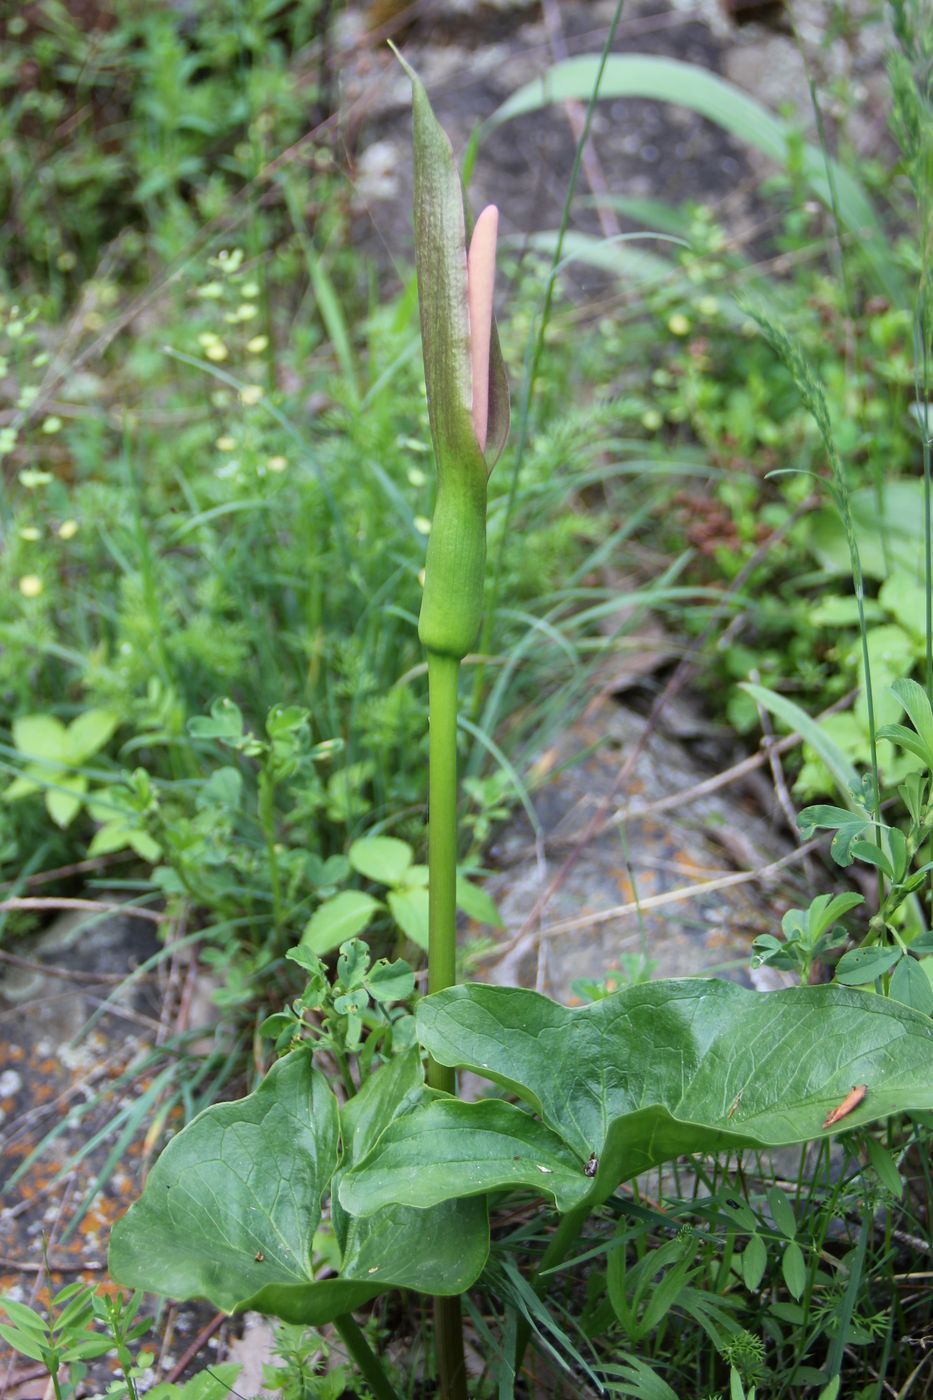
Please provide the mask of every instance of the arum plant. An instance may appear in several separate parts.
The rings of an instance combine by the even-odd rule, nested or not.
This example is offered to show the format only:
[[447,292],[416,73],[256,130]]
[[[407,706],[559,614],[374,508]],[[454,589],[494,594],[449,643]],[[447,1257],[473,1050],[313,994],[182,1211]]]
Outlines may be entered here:
[[[435,116],[426,92],[414,71],[401,59],[413,86],[414,232],[427,404],[437,472],[437,491],[426,560],[419,635],[427,654],[429,695],[429,992],[436,994],[456,980],[457,714],[460,665],[479,633],[484,595],[487,481],[506,441],[509,423],[508,387],[493,312],[498,209],[491,205],[484,208],[473,226],[451,145]],[[435,1299],[436,1342],[441,1395],[465,1398],[465,1370],[459,1297]],[[428,1063],[428,1083],[439,1091],[455,1093],[455,1071],[432,1057]]]
[[[413,110],[415,248],[428,412],[437,470],[436,501],[427,551],[419,634],[428,659],[430,723],[429,756],[429,860],[430,874],[429,991],[440,991],[455,981],[456,792],[456,721],[460,663],[474,644],[480,627],[484,594],[487,480],[505,444],[509,422],[508,389],[493,312],[498,209],[486,206],[473,225],[450,143],[435,117],[424,87],[411,68],[401,60],[412,82]],[[437,1088],[451,1090],[452,1074],[433,1062],[428,1077]]]
[[[428,549],[420,634],[428,656],[430,712],[430,884],[429,993],[416,1007],[417,1044],[386,1055],[380,1066],[364,1044],[338,1092],[315,1060],[315,1040],[301,1040],[300,1021],[329,997],[340,1015],[399,982],[401,970],[378,962],[364,973],[361,948],[350,940],[339,951],[340,1006],[321,984],[313,947],[300,945],[293,960],[313,973],[288,1050],[247,1098],[206,1109],[171,1140],[150,1173],[143,1194],[112,1231],[109,1268],[117,1282],[180,1299],[205,1298],[227,1313],[254,1310],[310,1327],[332,1322],[378,1400],[395,1400],[396,1391],[352,1315],[388,1291],[406,1289],[434,1297],[440,1396],[466,1400],[459,1296],[479,1281],[490,1254],[489,1204],[509,1192],[541,1200],[554,1232],[532,1278],[541,1290],[585,1225],[625,1181],[683,1154],[770,1150],[858,1127],[894,1113],[933,1110],[933,1022],[923,1011],[851,986],[800,986],[766,996],[731,983],[694,979],[635,985],[575,1011],[528,990],[455,984],[456,716],[459,669],[476,636],[482,608],[487,480],[508,431],[507,389],[492,313],[496,212],[485,209],[473,229],[450,148],[416,76],[409,70],[413,88],[416,246],[429,414],[438,472],[436,505]],[[529,1328],[514,1321],[498,1394],[510,1396]],[[467,1104],[453,1094],[458,1068],[489,1079],[497,1095]]]

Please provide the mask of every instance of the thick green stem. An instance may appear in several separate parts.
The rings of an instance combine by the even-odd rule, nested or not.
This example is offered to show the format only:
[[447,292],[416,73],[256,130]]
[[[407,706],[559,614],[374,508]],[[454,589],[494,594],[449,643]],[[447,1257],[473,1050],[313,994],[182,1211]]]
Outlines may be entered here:
[[444,1400],[467,1400],[465,1357],[460,1297],[434,1297],[435,1344],[437,1359],[439,1396]]
[[[459,659],[430,650],[428,654],[429,699],[429,993],[437,992],[455,983],[456,975],[457,766],[456,738]],[[466,1400],[466,1379],[460,1299],[456,1297],[436,1297],[434,1307],[439,1393],[443,1400]],[[428,1059],[427,1080],[432,1087],[452,1094],[456,1091],[455,1070]]]
[[398,1393],[390,1383],[379,1361],[350,1313],[336,1317],[334,1326],[352,1359],[378,1400],[399,1400]]
[[[429,994],[453,985],[456,979],[457,774],[456,732],[459,661],[451,656],[428,652],[430,722],[429,738]],[[453,1070],[429,1060],[428,1081],[433,1087],[452,1093],[456,1090]]]

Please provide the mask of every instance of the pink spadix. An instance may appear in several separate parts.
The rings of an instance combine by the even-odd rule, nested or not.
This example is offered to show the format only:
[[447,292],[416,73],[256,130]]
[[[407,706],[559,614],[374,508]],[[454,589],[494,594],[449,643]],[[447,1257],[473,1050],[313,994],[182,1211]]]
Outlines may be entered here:
[[471,413],[475,435],[481,452],[485,452],[488,429],[490,358],[498,217],[498,207],[490,205],[484,208],[477,218],[467,256],[467,282],[472,393]]

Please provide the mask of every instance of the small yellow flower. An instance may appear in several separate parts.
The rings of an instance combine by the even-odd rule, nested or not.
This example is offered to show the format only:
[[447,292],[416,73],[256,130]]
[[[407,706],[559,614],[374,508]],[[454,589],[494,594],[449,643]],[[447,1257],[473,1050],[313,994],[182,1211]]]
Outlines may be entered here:
[[431,528],[431,520],[424,516],[418,515],[414,517],[413,523],[416,530],[419,533],[426,536],[430,534]]
[[61,418],[55,415],[50,415],[43,420],[42,427],[42,431],[46,434],[54,434],[60,431],[62,427],[62,422]]
[[225,360],[228,356],[229,352],[226,346],[222,340],[217,339],[209,344],[205,349],[205,353],[208,359],[215,362],[219,362]]
[[44,585],[42,580],[38,575],[30,574],[20,578],[19,583],[19,588],[22,595],[27,598],[36,598],[42,593]]
[[226,433],[217,439],[215,445],[218,450],[226,452],[234,450],[236,446],[236,438]]
[[251,338],[247,343],[246,347],[250,354],[260,354],[268,347],[269,341],[266,335],[260,334]]
[[280,473],[285,471],[288,465],[287,460],[284,456],[276,455],[268,459],[267,466],[268,470],[275,473]]
[[69,519],[62,522],[57,531],[58,535],[61,539],[66,541],[72,539],[78,531],[79,527],[78,521],[73,519]]
[[20,483],[25,489],[30,490],[49,483],[53,480],[52,474],[43,470],[31,468],[27,468],[19,472],[18,477]]
[[263,391],[260,385],[254,384],[249,384],[244,387],[240,394],[241,401],[244,405],[251,406],[256,404],[263,398]]
[[686,336],[690,331],[691,328],[689,319],[682,313],[674,313],[669,319],[667,325],[670,332],[674,335],[681,337]]
[[40,538],[40,530],[34,526],[27,526],[20,529],[18,533],[21,539],[28,542],[34,542]]

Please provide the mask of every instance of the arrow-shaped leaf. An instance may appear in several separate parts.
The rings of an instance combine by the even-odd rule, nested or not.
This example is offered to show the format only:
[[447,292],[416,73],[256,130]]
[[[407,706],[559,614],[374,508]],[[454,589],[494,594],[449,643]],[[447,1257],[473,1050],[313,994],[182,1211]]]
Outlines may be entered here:
[[600,1183],[617,1182],[679,1154],[748,1144],[787,1145],[823,1135],[823,1119],[857,1083],[869,1085],[863,1101],[844,1121],[847,1129],[897,1111],[933,1106],[933,1027],[926,1016],[884,998],[835,986],[792,988],[766,996],[727,982],[700,979],[658,982],[630,987],[591,1006],[571,1010],[528,990],[471,985],[454,987],[424,999],[418,1007],[419,1036],[431,1055],[445,1065],[465,1066],[520,1095],[584,1162],[594,1152],[600,1160]]

